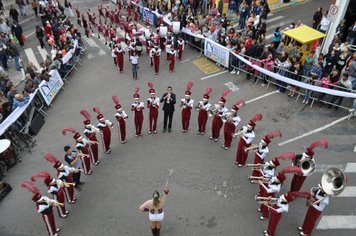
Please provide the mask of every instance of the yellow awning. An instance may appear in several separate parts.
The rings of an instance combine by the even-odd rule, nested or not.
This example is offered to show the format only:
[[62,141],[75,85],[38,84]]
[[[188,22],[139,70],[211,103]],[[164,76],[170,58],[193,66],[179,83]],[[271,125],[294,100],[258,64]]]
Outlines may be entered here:
[[326,36],[326,35],[312,28],[305,25],[303,25],[294,29],[289,30],[282,32],[287,36],[288,36],[302,44],[306,44],[308,43],[324,37]]

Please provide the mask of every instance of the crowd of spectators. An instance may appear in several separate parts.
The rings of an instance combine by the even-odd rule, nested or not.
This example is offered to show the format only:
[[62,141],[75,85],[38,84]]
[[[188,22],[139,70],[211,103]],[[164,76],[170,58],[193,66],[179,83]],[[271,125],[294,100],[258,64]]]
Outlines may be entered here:
[[[286,45],[283,31],[301,26],[301,22],[292,23],[285,29],[276,28],[274,32],[272,42],[266,43],[266,21],[271,10],[266,0],[229,0],[228,14],[222,13],[223,1],[219,1],[217,6],[211,1],[204,0],[182,1],[173,2],[163,1],[159,4],[155,1],[140,0],[140,5],[167,16],[172,21],[179,21],[181,25],[194,33],[202,35],[226,47],[235,53],[245,56],[255,63],[260,65],[269,70],[302,82],[336,90],[349,91],[356,88],[356,53],[350,52],[350,47],[355,41],[356,23],[347,29],[345,21],[341,22],[334,39],[328,51],[325,55],[313,52],[306,56],[306,61],[302,61],[301,45],[293,41]],[[323,11],[321,7],[314,14],[312,27],[323,33],[327,32],[330,24],[327,11]],[[241,69],[249,71],[245,79],[250,79],[260,74],[249,67],[242,68],[243,64],[233,55],[230,69],[232,74],[238,74]],[[288,96],[293,98],[300,88],[294,86],[290,86],[282,82],[275,81],[279,92],[289,91]],[[309,104],[311,97],[320,101],[327,98],[324,94],[314,94],[310,91],[305,91],[304,104]],[[186,35],[186,40],[193,45],[202,50],[204,41],[200,38]],[[326,101],[330,104],[341,105],[342,97],[332,96]],[[263,81],[262,86],[265,86],[270,79],[261,74]]]

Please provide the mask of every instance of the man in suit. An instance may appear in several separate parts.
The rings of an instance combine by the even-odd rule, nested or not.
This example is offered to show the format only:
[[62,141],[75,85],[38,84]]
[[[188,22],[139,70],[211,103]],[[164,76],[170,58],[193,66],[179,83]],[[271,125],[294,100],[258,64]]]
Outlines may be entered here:
[[162,98],[161,98],[160,102],[163,103],[164,118],[164,122],[163,133],[167,132],[166,131],[167,125],[167,120],[168,122],[168,131],[170,134],[172,125],[173,114],[175,110],[174,106],[176,103],[176,96],[172,91],[172,87],[170,86],[167,87],[167,92],[163,94]]

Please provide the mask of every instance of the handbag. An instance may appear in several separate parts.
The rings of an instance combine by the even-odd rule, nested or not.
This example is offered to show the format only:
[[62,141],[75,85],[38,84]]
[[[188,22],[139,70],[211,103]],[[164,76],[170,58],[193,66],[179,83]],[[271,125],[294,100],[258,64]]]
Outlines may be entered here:
[[26,37],[23,33],[21,36],[23,42],[27,41],[26,40]]

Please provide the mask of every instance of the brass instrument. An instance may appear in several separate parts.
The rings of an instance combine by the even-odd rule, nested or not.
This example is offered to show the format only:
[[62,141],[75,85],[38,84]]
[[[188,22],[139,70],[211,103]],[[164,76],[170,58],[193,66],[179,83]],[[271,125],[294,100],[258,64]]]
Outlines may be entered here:
[[208,115],[209,117],[213,117],[217,112],[220,107],[220,105],[218,104],[214,104],[213,108],[210,108],[208,111]]
[[267,165],[265,164],[260,163],[258,164],[246,164],[246,167],[253,167],[251,168],[263,167]]
[[187,104],[185,99],[182,99],[181,102],[180,107],[183,109],[187,108]]
[[259,179],[260,180],[264,183],[268,183],[270,180],[271,179],[267,178],[261,176],[261,177],[254,176],[250,176],[249,175],[248,180],[251,180],[252,183],[258,183]]
[[301,168],[304,175],[306,175],[310,174],[314,171],[315,167],[315,163],[314,159],[310,158],[306,158],[303,160],[299,160],[297,163],[297,165]]
[[253,151],[258,149],[259,147],[260,146],[256,144],[252,144],[250,147],[246,148],[245,146],[244,151],[246,153],[251,150],[253,150]]
[[198,112],[200,112],[200,111],[202,107],[202,103],[200,102],[195,106],[195,110]]
[[233,138],[237,138],[236,137],[241,135],[243,133],[243,129],[241,129],[239,130],[233,134]]
[[256,197],[254,197],[256,201],[261,201],[270,202],[268,203],[272,202],[276,203],[277,202],[279,198],[265,197],[260,197],[256,195],[254,196]]
[[[346,177],[343,172],[339,169],[334,167],[327,169],[322,176],[320,185],[321,185],[322,190],[328,195],[332,196],[336,196],[338,195],[344,190],[346,182]],[[307,205],[309,206],[317,204],[325,198],[318,199],[320,200],[315,200],[315,198],[311,197],[309,201],[307,201]],[[315,194],[315,190],[319,190],[319,187],[312,187],[310,192],[313,197]]]
[[225,123],[232,118],[232,113],[230,112],[226,112],[228,113],[224,113],[226,114],[222,116],[221,119],[223,123]]

